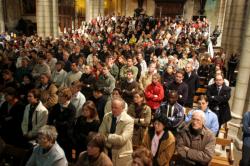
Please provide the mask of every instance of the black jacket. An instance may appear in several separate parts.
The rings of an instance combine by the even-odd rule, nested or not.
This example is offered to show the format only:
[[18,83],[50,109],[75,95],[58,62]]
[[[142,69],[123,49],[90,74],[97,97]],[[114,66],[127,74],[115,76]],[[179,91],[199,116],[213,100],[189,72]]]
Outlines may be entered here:
[[218,95],[218,92],[216,84],[213,84],[209,86],[208,85],[207,94],[209,102],[209,108],[214,112],[217,114],[219,122],[220,125],[230,120],[231,118],[231,114],[229,104],[228,102],[231,96],[231,88],[226,86],[227,85],[223,85]]
[[185,73],[184,77],[184,81],[188,86],[188,97],[186,103],[187,104],[193,104],[193,98],[197,89],[198,89],[199,85],[199,79],[198,75],[194,72],[192,72],[189,78],[187,73]]
[[[76,108],[70,103],[67,108],[63,108],[59,103],[52,107],[52,108],[50,112],[49,113],[48,120],[48,124],[50,125],[54,125],[56,128],[58,132],[58,136],[57,140],[60,145],[62,146],[65,144],[72,144],[73,127],[75,118]],[[63,111],[60,110],[64,109],[63,110]]]

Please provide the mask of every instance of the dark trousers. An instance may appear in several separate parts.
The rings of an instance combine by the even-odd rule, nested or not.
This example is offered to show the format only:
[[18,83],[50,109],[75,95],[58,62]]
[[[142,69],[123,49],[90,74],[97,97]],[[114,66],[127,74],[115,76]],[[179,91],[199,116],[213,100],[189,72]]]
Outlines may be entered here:
[[248,147],[244,145],[243,144],[242,153],[242,159],[240,163],[240,166],[250,166],[250,147]]

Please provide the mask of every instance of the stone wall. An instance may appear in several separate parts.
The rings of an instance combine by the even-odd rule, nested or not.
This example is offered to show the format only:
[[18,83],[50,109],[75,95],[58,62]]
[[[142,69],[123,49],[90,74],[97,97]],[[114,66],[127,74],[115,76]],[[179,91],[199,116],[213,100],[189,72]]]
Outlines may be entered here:
[[[137,0],[124,0],[125,3],[126,1],[126,5],[125,5],[123,10],[125,11],[123,12],[121,13],[127,16],[132,16],[134,15],[134,11],[138,6]],[[155,7],[155,3],[154,0],[144,0],[143,9],[144,9],[146,14],[150,16],[153,16],[154,14]]]
[[[4,6],[6,9],[6,14],[5,18],[6,16],[5,24],[7,28],[6,30],[12,31],[17,25],[19,20],[20,20],[22,12],[21,14],[21,6],[20,1],[14,0],[6,0],[5,3],[6,6]],[[13,5],[14,4],[16,5]]]

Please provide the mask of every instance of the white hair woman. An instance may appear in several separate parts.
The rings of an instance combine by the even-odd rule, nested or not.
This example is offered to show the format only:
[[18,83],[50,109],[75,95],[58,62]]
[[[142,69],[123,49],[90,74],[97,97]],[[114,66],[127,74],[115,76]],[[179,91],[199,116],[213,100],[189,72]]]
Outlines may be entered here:
[[68,164],[67,160],[65,156],[64,152],[61,147],[57,144],[56,139],[58,134],[55,127],[54,126],[46,125],[42,127],[41,127],[38,132],[38,146],[35,147],[31,156],[26,164],[26,166],[52,166],[67,166]]

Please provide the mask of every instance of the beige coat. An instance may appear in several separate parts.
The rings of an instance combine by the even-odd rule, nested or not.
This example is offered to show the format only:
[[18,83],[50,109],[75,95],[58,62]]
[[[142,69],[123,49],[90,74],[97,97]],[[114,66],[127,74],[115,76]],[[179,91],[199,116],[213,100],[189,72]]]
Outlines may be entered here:
[[144,88],[145,90],[147,86],[152,83],[152,75],[150,75],[147,73],[144,74],[146,75],[142,75],[139,80],[139,82],[140,88],[144,90]]
[[[134,124],[133,141],[133,146],[140,146],[142,144],[142,140],[146,130],[149,125],[151,121],[151,108],[145,104],[146,105],[142,106],[141,111],[138,116],[137,118],[136,115],[136,108],[134,104],[131,104],[128,109],[128,113],[133,119],[134,117]],[[139,120],[140,118],[140,122]]]
[[28,104],[25,108],[22,124],[21,124],[23,135],[27,135],[31,137],[33,137],[37,136],[37,133],[40,128],[45,125],[46,125],[48,117],[48,111],[40,101],[36,108],[32,116],[32,130],[30,131],[28,131],[28,124],[29,118],[30,106],[32,105]]
[[56,104],[58,103],[58,95],[56,94],[58,90],[56,86],[54,84],[50,84],[45,90],[41,90],[41,100],[44,106],[48,109],[52,107]]
[[114,134],[110,134],[109,135],[111,126],[112,118],[112,114],[111,112],[106,114],[99,129],[99,132],[107,136],[106,146],[107,148],[111,148],[112,156],[112,161],[114,165],[115,166],[126,166],[128,162],[131,162],[132,158],[132,154],[133,150],[132,145],[132,140],[133,132],[134,120],[124,111],[123,111],[120,116],[121,116],[117,123],[116,128],[116,130]]

